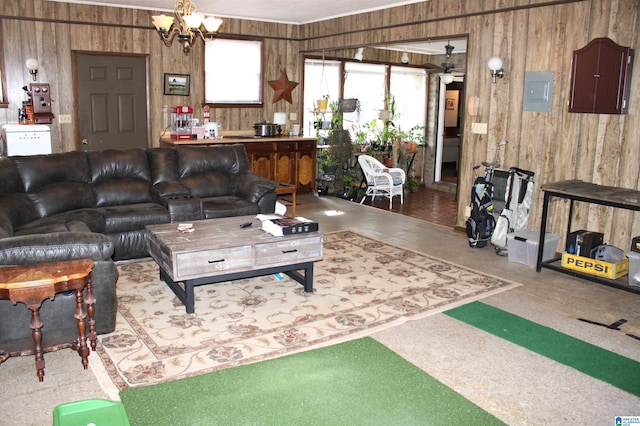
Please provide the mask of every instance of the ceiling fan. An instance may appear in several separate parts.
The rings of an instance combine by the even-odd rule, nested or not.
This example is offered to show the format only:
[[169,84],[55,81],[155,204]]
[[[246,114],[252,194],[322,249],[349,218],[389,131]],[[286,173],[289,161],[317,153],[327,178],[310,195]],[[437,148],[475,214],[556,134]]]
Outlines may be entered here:
[[453,71],[463,72],[466,71],[462,68],[456,68],[454,63],[451,60],[451,55],[455,47],[448,43],[445,47],[445,51],[446,57],[445,61],[439,65],[431,63],[427,63],[423,64],[429,73],[450,73]]

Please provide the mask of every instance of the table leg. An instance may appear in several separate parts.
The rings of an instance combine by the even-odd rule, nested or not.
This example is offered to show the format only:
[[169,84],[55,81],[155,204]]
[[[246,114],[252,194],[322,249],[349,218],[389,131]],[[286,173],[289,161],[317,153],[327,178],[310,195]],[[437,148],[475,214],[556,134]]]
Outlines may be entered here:
[[91,344],[91,350],[96,351],[97,334],[95,328],[95,297],[92,290],[92,278],[93,277],[89,276],[87,281],[85,302],[87,306],[88,319],[89,329],[89,333],[88,337]]
[[30,324],[30,328],[32,329],[32,336],[34,343],[34,347],[35,363],[37,371],[37,375],[40,382],[44,381],[44,374],[45,362],[42,349],[42,334],[41,329],[43,325],[39,315],[39,311],[41,303],[30,305],[27,306],[32,311],[32,316]]
[[85,331],[86,333],[86,325],[85,320],[86,314],[84,308],[84,301],[82,291],[82,289],[76,289],[76,311],[74,316],[77,320],[77,325],[79,337],[78,340],[79,345],[78,352],[82,359],[82,362],[84,369],[88,369],[88,361],[89,349],[87,345]]
[[296,203],[297,205],[296,198],[296,192],[295,190],[292,194],[292,216],[295,217],[296,215]]

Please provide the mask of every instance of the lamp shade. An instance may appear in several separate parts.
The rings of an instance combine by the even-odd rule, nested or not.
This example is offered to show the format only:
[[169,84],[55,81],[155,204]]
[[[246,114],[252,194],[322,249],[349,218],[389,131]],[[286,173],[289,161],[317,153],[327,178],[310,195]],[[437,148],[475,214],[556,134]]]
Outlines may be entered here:
[[274,124],[285,125],[286,125],[286,113],[284,112],[275,112],[274,115],[274,121],[273,119]]
[[204,18],[204,16],[200,14],[194,13],[196,14],[187,15],[183,16],[183,19],[186,25],[190,28],[194,29],[200,27],[201,24]]
[[29,70],[34,71],[32,70],[37,70],[39,66],[37,59],[33,58],[28,58],[26,62],[26,66]]
[[503,64],[502,60],[498,57],[492,57],[488,62],[488,68],[492,71],[498,71],[502,69]]
[[171,27],[173,23],[175,18],[170,16],[167,16],[163,14],[160,15],[152,16],[152,21],[157,30],[159,31],[162,29],[167,30]]
[[454,76],[450,74],[445,74],[441,76],[441,80],[445,85],[448,84],[452,83],[454,80]]
[[207,32],[217,32],[221,25],[222,25],[223,21],[220,19],[210,16],[211,17],[206,17],[202,22]]
[[354,59],[358,61],[362,61],[363,59],[363,54],[364,48],[358,48],[358,49],[354,57]]

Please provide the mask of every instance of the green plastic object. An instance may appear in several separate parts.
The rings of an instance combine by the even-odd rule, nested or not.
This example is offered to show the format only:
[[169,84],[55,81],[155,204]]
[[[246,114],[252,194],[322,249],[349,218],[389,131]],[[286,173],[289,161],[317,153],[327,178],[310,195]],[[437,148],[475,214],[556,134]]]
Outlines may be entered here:
[[130,426],[128,418],[122,403],[103,399],[88,399],[69,403],[61,404],[55,407],[53,413],[53,426]]

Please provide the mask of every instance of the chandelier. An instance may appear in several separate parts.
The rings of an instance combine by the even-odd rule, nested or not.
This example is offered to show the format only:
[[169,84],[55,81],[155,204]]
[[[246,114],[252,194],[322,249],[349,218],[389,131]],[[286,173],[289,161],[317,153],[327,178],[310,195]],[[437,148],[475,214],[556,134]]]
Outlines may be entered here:
[[[160,36],[166,46],[171,46],[176,35],[183,48],[184,53],[188,53],[198,36],[204,41],[212,39],[215,35],[222,24],[222,20],[211,16],[207,16],[197,13],[196,5],[188,0],[177,0],[174,6],[174,10],[175,18],[164,14],[152,16],[152,21]],[[174,20],[178,20],[175,26]]]

